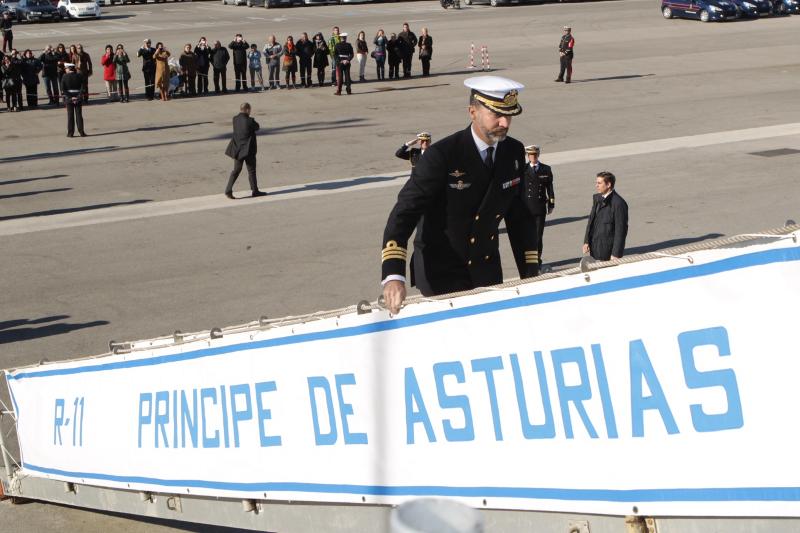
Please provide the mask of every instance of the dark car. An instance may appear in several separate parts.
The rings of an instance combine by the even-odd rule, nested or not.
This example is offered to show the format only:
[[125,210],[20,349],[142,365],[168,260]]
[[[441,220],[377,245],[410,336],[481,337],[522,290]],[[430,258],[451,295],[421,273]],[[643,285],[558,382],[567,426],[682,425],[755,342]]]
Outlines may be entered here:
[[250,7],[265,7],[269,8],[278,7],[284,7],[303,6],[304,4],[303,0],[245,0],[244,4]]
[[9,4],[9,9],[16,20],[29,22],[40,21],[61,21],[61,16],[57,7],[53,6],[50,0],[21,0]]
[[736,4],[740,11],[741,17],[752,18],[757,18],[761,16],[772,14],[773,6],[771,0],[731,0]]
[[739,17],[740,13],[739,9],[732,0],[662,0],[661,9],[663,16],[668,19],[675,17],[684,18],[698,19],[704,22],[715,21],[722,21],[735,19]]
[[800,1],[796,0],[773,0],[773,14],[779,15],[800,14]]
[[539,0],[463,0],[464,4],[468,5],[479,4],[481,3],[486,4],[490,4],[493,8],[501,5],[515,5],[528,3]]

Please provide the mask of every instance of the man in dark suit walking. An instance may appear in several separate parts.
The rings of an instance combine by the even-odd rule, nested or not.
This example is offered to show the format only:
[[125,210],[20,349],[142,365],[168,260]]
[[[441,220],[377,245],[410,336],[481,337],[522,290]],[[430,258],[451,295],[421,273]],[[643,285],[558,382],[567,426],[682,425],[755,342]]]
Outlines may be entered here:
[[247,165],[248,177],[253,197],[263,196],[267,194],[258,189],[256,173],[256,158],[257,148],[256,133],[260,126],[250,115],[251,107],[249,103],[243,103],[240,107],[240,113],[233,118],[233,135],[226,149],[226,155],[234,159],[235,163],[225,190],[225,195],[231,199],[235,199],[232,192],[233,186],[243,167],[243,163]]
[[388,218],[383,238],[382,265],[383,296],[387,307],[393,314],[398,312],[406,295],[405,278],[408,240],[416,228],[413,254],[411,258],[411,282],[426,296],[462,291],[500,283],[503,279],[498,243],[500,222],[505,219],[513,249],[526,257],[520,277],[531,277],[538,269],[538,262],[533,258],[536,242],[533,223],[522,202],[520,188],[525,164],[523,144],[507,135],[512,117],[523,112],[516,95],[524,86],[512,80],[491,75],[465,79],[465,85],[471,89],[469,104],[470,126],[432,145],[419,160]]
[[[535,256],[540,268],[542,263],[543,238],[546,216],[552,212],[555,206],[553,179],[553,175],[551,167],[539,161],[540,147],[536,145],[525,146],[525,151],[528,158],[528,162],[525,167],[524,180],[522,191],[524,203],[534,220],[537,239],[537,248]],[[515,256],[519,268],[524,263],[525,256]]]
[[628,206],[624,199],[615,191],[615,176],[610,172],[603,171],[597,174],[596,181],[597,194],[593,194],[593,203],[588,222],[583,247],[583,253],[591,255],[594,259],[604,261],[611,259],[618,259],[623,256],[628,227]]

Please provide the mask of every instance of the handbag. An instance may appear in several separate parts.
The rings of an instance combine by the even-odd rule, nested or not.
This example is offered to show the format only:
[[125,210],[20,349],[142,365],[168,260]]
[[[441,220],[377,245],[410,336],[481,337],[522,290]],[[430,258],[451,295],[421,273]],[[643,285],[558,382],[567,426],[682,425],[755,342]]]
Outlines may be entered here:
[[376,56],[376,52],[374,50],[370,53],[370,57],[374,59]]
[[11,78],[4,78],[2,84],[3,89],[7,90],[11,90],[15,88],[15,84],[13,79]]
[[420,49],[419,53],[419,57],[422,58],[429,58],[430,56],[430,51],[427,49]]

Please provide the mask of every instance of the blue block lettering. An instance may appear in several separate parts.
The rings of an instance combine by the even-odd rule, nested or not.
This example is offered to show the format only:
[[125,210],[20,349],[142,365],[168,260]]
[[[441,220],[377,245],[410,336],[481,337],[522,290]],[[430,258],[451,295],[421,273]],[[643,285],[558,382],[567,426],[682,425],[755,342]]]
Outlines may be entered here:
[[264,402],[262,395],[267,392],[271,392],[276,390],[276,385],[275,381],[255,383],[255,391],[259,429],[260,443],[262,447],[281,446],[281,437],[277,436],[267,435],[265,424],[266,421],[271,419],[271,410],[264,407]]
[[220,397],[222,420],[222,425],[224,444],[225,449],[230,447],[229,439],[228,416],[228,412],[226,391],[226,387],[222,385],[219,387],[220,391]]
[[186,394],[186,391],[181,391],[181,447],[186,448],[186,439],[187,431],[190,436],[193,448],[197,448],[198,444],[198,418],[197,389],[192,389],[192,404],[190,412]]
[[448,395],[445,390],[444,377],[450,375],[455,377],[457,383],[464,383],[465,379],[463,365],[459,362],[445,362],[434,364],[433,368],[436,384],[439,404],[442,409],[461,409],[464,419],[464,427],[460,428],[453,427],[451,419],[447,419],[442,422],[445,438],[448,442],[469,441],[474,440],[474,430],[469,398],[465,395]]
[[503,439],[495,382],[494,377],[494,371],[503,369],[503,365],[501,356],[478,359],[471,360],[471,367],[473,372],[484,372],[492,416],[495,437],[496,441],[502,441]]
[[[330,385],[327,379],[321,376],[313,376],[307,378],[308,382],[312,419],[314,428],[316,445],[332,445],[336,443],[338,436]],[[326,403],[330,429],[329,433],[322,434],[320,428],[315,392],[315,388],[324,391]]]
[[702,372],[697,370],[694,359],[694,348],[701,346],[715,346],[720,357],[726,357],[731,355],[728,335],[724,326],[681,333],[678,337],[682,363],[686,384],[691,389],[718,387],[722,387],[725,392],[727,400],[727,411],[719,414],[707,414],[701,404],[691,404],[690,410],[694,428],[699,432],[707,432],[741,428],[743,424],[743,417],[741,401],[735,372],[731,369],[724,369]]
[[[632,436],[637,437],[644,437],[643,416],[645,410],[658,410],[668,434],[675,434],[679,431],[664,393],[653,367],[642,340],[630,341],[629,354],[631,393],[631,406]],[[644,398],[642,383],[643,379],[646,383],[652,395]]]
[[342,433],[344,441],[346,445],[353,444],[368,444],[367,433],[351,433],[347,417],[354,414],[352,404],[346,403],[343,397],[343,393],[342,389],[344,385],[356,385],[355,375],[351,374],[339,374],[335,376],[335,381],[337,392],[338,402],[342,424]]
[[[405,404],[407,436],[407,444],[415,444],[414,425],[418,423],[422,423],[426,433],[429,442],[436,442],[434,431],[424,403],[414,371],[412,367],[405,368]],[[414,409],[416,404],[418,409]]]
[[[568,439],[574,438],[569,403],[573,404],[588,433],[591,438],[598,438],[598,435],[584,407],[583,402],[592,399],[591,387],[589,382],[584,350],[580,347],[552,350],[551,354],[553,361],[561,411],[565,434]],[[563,369],[563,365],[568,363],[576,363],[579,369],[580,383],[576,385],[566,385]]]
[[[166,426],[169,422],[169,391],[158,391],[155,396],[154,419],[154,444],[155,448],[159,448],[159,433],[163,437],[164,447],[169,448],[166,431]],[[163,404],[163,414],[160,406]]]
[[[60,431],[62,425],[64,425],[64,415],[65,403],[64,399],[56,399],[55,402],[54,425],[54,437],[53,444],[62,445],[62,441]],[[141,412],[140,414],[139,447],[141,447]],[[0,453],[4,453],[1,450]]]
[[[231,415],[233,428],[234,442],[234,447],[240,447],[239,430],[239,422],[253,419],[252,404],[250,393],[250,388],[249,384],[238,384],[230,386],[231,406]],[[244,407],[240,409],[237,400],[237,396],[244,396]]]
[[600,344],[594,344],[591,346],[594,364],[598,382],[598,386],[601,399],[608,438],[616,439],[618,436],[613,405],[611,399],[608,382]]
[[202,423],[202,444],[203,448],[216,448],[220,447],[220,443],[219,430],[214,430],[213,437],[209,437],[207,433],[206,399],[212,400],[213,405],[217,405],[217,392],[215,388],[204,388],[200,390],[201,415]]
[[520,417],[521,427],[523,435],[526,439],[546,439],[555,437],[555,428],[548,386],[544,368],[542,355],[541,351],[534,351],[534,357],[537,369],[537,374],[545,421],[541,424],[532,424],[529,415],[525,391],[517,355],[513,353],[509,355],[515,386],[516,395]]

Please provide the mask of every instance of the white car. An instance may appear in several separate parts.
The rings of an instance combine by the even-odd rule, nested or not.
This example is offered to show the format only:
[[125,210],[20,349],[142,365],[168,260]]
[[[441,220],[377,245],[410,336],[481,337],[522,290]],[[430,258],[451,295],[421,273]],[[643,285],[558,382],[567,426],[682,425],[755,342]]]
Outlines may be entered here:
[[101,8],[99,4],[96,0],[59,0],[57,6],[63,18],[77,19],[92,18],[98,19],[101,14]]

